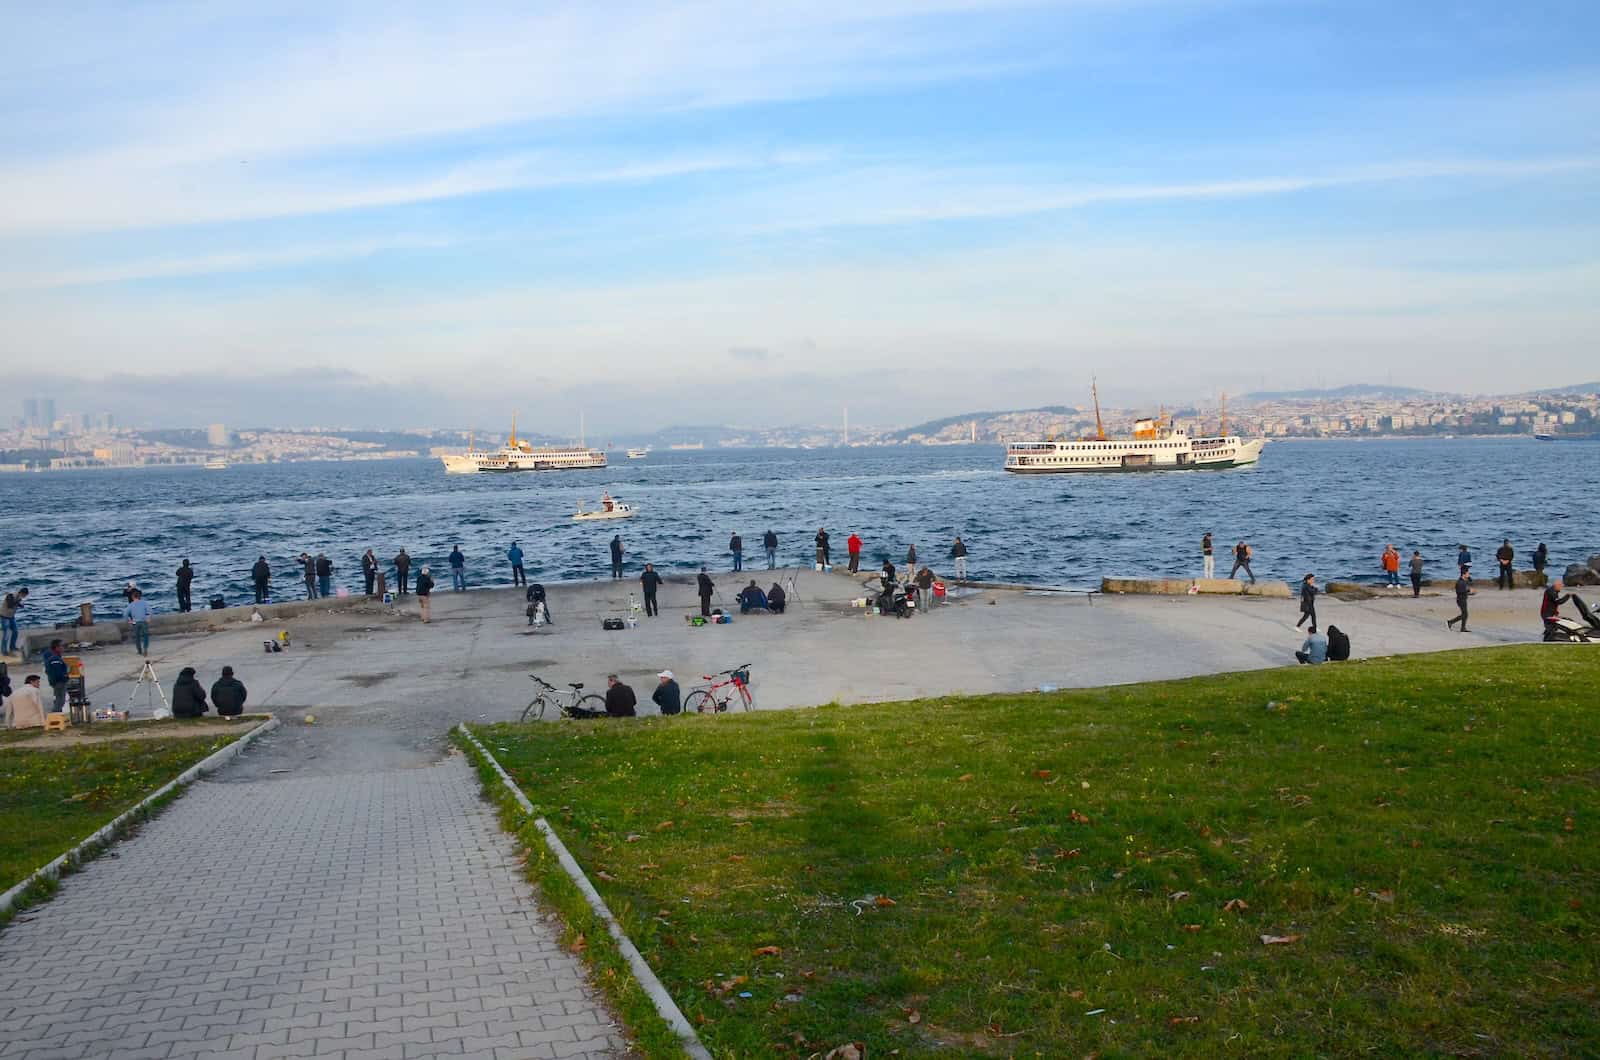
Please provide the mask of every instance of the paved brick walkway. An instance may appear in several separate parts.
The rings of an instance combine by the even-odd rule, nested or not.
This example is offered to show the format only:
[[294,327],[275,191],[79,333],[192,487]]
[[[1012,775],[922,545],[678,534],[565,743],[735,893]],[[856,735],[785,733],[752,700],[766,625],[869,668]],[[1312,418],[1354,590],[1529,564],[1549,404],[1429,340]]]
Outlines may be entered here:
[[426,767],[366,774],[199,783],[136,837],[66,881],[59,895],[0,933],[0,1058],[41,1058],[340,1057],[602,1057],[622,1053],[623,1039],[536,907],[508,838],[479,798],[477,780],[462,758]]

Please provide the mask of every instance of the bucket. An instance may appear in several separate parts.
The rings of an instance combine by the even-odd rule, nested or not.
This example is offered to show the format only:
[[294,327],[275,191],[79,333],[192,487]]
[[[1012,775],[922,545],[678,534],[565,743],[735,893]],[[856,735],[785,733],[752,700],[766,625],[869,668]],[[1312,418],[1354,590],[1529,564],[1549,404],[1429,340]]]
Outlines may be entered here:
[[937,598],[942,598],[947,595],[946,586],[943,581],[934,581],[932,585],[933,595]]

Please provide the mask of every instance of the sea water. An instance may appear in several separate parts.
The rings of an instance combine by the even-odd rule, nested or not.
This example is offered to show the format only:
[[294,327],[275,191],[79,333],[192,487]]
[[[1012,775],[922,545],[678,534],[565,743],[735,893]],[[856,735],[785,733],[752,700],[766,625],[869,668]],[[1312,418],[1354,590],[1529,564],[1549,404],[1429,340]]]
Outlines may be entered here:
[[[618,452],[607,470],[506,475],[447,475],[437,459],[235,466],[223,471],[171,468],[0,475],[0,585],[33,589],[22,623],[67,620],[83,599],[120,614],[120,587],[131,579],[162,612],[174,607],[174,571],[185,556],[195,565],[195,606],[219,594],[231,605],[251,601],[250,567],[263,554],[273,569],[275,599],[304,598],[299,552],[325,552],[336,566],[335,585],[360,590],[360,553],[370,545],[385,565],[402,545],[445,586],[445,557],[456,542],[466,554],[468,585],[510,584],[505,551],[514,539],[523,547],[528,579],[550,583],[608,576],[610,536],[622,535],[631,579],[648,559],[666,574],[696,571],[705,562],[721,583],[732,585],[729,534],[742,535],[747,578],[762,579],[764,531],[777,532],[781,565],[811,564],[816,529],[827,527],[837,563],[853,530],[865,541],[863,565],[876,568],[887,557],[900,566],[914,542],[921,562],[947,571],[949,546],[958,532],[970,547],[969,575],[982,580],[1088,586],[1104,575],[1187,577],[1200,574],[1199,537],[1214,533],[1218,577],[1228,573],[1233,542],[1251,542],[1257,578],[1379,578],[1383,545],[1422,550],[1432,577],[1450,576],[1457,543],[1469,544],[1486,579],[1502,537],[1510,537],[1524,567],[1537,541],[1547,541],[1555,569],[1600,551],[1600,443],[1550,444],[1523,438],[1273,442],[1255,467],[1216,471],[1020,476],[1005,474],[1001,446],[656,452],[639,461]],[[637,519],[588,523],[570,520],[581,501],[593,509],[603,489],[641,509]]]

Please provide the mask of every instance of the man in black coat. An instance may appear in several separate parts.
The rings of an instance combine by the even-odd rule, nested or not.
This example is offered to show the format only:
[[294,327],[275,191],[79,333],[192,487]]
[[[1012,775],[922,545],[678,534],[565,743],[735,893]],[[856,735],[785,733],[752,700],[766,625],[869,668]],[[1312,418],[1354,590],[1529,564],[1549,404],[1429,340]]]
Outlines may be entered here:
[[658,673],[658,685],[651,697],[662,715],[675,715],[681,713],[681,691],[671,670],[664,670]]
[[194,572],[189,560],[185,557],[176,572],[176,591],[178,608],[180,612],[189,612],[191,608],[191,589]]
[[1300,589],[1300,616],[1296,623],[1298,629],[1308,618],[1310,621],[1309,632],[1313,634],[1317,633],[1317,622],[1315,606],[1315,600],[1319,590],[1316,585],[1315,574],[1308,573],[1304,576]]
[[632,689],[618,679],[617,675],[611,673],[607,678],[608,689],[605,697],[606,711],[610,717],[636,717],[636,698]]
[[738,572],[742,571],[742,539],[739,534],[733,533],[730,537],[729,546],[729,550],[733,555],[733,571]]
[[763,536],[763,547],[765,552],[769,570],[776,569],[776,556],[779,543],[778,538],[773,530],[768,529]]
[[174,718],[198,718],[204,715],[208,709],[205,689],[196,678],[196,670],[192,667],[185,667],[181,671],[174,685],[171,696],[171,708]]
[[619,534],[614,534],[610,544],[612,579],[621,579],[623,575],[623,564],[624,546]]
[[231,666],[223,666],[220,677],[211,687],[211,699],[220,717],[236,717],[242,714],[247,697],[247,691],[244,685],[234,677],[234,672]]
[[1502,590],[1514,588],[1514,550],[1509,540],[1504,538],[1502,546],[1495,552],[1498,566],[1497,581],[1497,588]]
[[1470,572],[1463,568],[1455,585],[1455,596],[1460,615],[1447,621],[1447,627],[1453,628],[1456,624],[1460,623],[1460,633],[1468,632],[1467,624],[1468,618],[1468,598],[1472,593]]
[[403,595],[408,593],[410,588],[409,581],[409,573],[411,565],[411,558],[403,546],[392,560],[396,569],[399,594]]
[[266,603],[271,576],[270,568],[263,554],[252,567],[252,577],[255,593],[255,603],[259,604]]
[[373,596],[378,568],[378,563],[374,553],[370,548],[361,556],[361,563],[365,590],[365,595]]
[[701,607],[701,615],[708,618],[711,613],[711,600],[715,587],[707,572],[707,568],[703,565],[697,579],[697,586]]
[[640,579],[644,602],[644,607],[647,617],[658,616],[657,592],[662,580],[661,576],[654,571],[653,564],[647,562]]

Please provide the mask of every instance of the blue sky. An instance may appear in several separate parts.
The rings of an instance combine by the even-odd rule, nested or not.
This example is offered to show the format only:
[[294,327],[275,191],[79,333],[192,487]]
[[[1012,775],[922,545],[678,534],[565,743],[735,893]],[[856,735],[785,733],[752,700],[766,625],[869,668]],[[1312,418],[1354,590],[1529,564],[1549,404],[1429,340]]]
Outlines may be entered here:
[[334,377],[355,396],[369,379],[428,396],[415,414],[446,422],[505,403],[554,420],[592,401],[591,422],[648,425],[685,419],[680,408],[605,409],[606,395],[656,392],[668,406],[704,390],[728,402],[758,401],[779,419],[832,419],[847,394],[862,420],[919,418],[971,408],[1079,400],[1091,373],[1111,396],[1180,402],[1227,390],[1373,380],[1485,392],[1590,379],[1600,311],[1600,7],[1592,3],[1414,3],[1131,0],[983,4],[941,0],[882,3],[461,5],[387,3],[248,5],[215,3],[37,5],[10,15],[0,55],[0,377],[173,378]]

